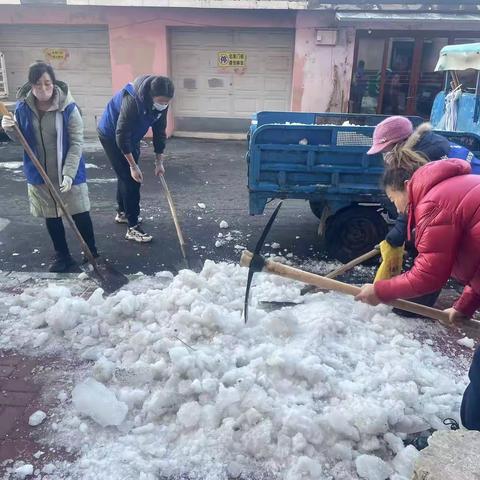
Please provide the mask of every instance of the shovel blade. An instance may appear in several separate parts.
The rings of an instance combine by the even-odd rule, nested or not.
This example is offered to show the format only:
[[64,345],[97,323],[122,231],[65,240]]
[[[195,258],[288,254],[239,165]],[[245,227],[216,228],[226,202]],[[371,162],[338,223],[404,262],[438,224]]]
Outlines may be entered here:
[[109,295],[117,291],[129,282],[128,278],[105,260],[97,260],[98,274],[90,264],[85,265],[83,269],[86,274],[103,289],[105,293]]

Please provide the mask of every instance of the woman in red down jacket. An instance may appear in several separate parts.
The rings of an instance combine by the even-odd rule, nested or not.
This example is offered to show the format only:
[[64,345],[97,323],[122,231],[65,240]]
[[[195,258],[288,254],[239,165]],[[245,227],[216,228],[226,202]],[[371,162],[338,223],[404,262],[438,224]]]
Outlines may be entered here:
[[[407,299],[417,297],[440,289],[451,276],[466,286],[461,296],[448,311],[451,322],[457,322],[470,318],[480,306],[480,176],[471,174],[470,164],[466,161],[454,159],[437,161],[426,164],[422,157],[408,149],[397,149],[391,166],[384,173],[383,183],[387,195],[400,213],[408,215],[408,236],[410,240],[412,228],[416,228],[415,245],[419,253],[411,270],[390,279],[363,286],[355,299],[375,306],[381,302],[388,303],[395,299]],[[480,350],[476,350],[470,370],[470,383],[463,397],[461,415],[463,425],[469,429],[480,430]]]

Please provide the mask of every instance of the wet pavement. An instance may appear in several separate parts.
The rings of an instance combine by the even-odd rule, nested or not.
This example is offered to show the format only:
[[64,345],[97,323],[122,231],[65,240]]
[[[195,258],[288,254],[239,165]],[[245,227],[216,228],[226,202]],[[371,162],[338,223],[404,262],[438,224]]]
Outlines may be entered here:
[[[189,256],[197,269],[205,259],[237,261],[243,247],[253,248],[274,206],[268,205],[265,215],[251,217],[248,212],[247,166],[244,158],[246,143],[242,141],[172,139],[167,144],[166,179],[174,199],[181,226],[188,245]],[[141,272],[148,274],[165,269],[174,271],[183,266],[181,253],[166,198],[159,181],[153,174],[153,151],[150,145],[144,144],[140,163],[146,179],[142,188],[142,213],[145,230],[155,236],[152,244],[139,244],[128,241],[124,238],[126,226],[114,224],[116,182],[113,171],[98,142],[94,140],[86,141],[85,149],[93,220],[100,253],[125,273]],[[0,269],[6,271],[45,271],[53,251],[43,220],[30,216],[25,182],[21,168],[21,148],[10,143],[0,143],[0,196],[2,203],[0,214]],[[266,243],[280,245],[276,250],[266,247],[265,252],[292,254],[300,261],[321,258],[320,243],[317,234],[318,222],[305,201],[291,200],[284,203]],[[73,255],[80,260],[79,248],[69,233],[69,244]],[[229,228],[220,228],[221,221],[227,221]]]

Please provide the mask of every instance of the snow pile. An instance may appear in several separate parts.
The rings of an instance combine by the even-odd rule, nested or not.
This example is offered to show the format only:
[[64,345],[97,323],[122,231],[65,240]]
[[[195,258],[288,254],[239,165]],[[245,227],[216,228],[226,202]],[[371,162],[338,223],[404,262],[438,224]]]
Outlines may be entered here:
[[395,316],[385,307],[372,308],[340,295],[320,293],[303,298],[302,305],[268,313],[255,307],[262,300],[300,301],[300,284],[264,274],[256,275],[248,324],[241,318],[247,271],[237,266],[207,261],[200,275],[184,269],[174,278],[168,275],[139,278],[114,295],[104,299],[98,289],[88,300],[75,298],[67,288],[57,287],[30,289],[18,296],[0,295],[0,310],[3,314],[0,348],[16,346],[42,353],[64,349],[66,354],[95,362],[84,372],[70,372],[76,386],[57,414],[59,418],[51,441],[80,448],[78,461],[69,467],[68,474],[85,480],[179,478],[222,480],[229,478],[300,480],[409,478],[416,452],[401,443],[406,434],[430,427],[443,428],[442,419],[457,416],[466,378],[450,360],[413,338],[416,322]]

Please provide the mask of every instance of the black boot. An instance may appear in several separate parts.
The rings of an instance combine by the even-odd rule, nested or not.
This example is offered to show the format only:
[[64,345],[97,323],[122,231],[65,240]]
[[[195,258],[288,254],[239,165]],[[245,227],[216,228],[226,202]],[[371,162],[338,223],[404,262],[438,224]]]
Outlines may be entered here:
[[55,255],[51,264],[49,267],[49,272],[56,273],[62,273],[67,271],[71,268],[76,265],[75,261],[73,259],[70,254],[61,254],[57,252]]

